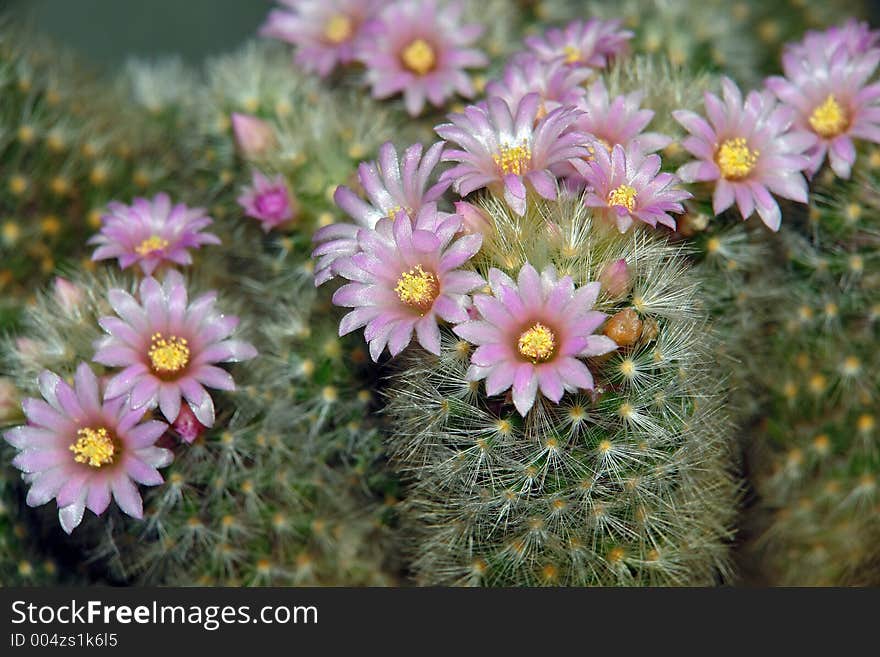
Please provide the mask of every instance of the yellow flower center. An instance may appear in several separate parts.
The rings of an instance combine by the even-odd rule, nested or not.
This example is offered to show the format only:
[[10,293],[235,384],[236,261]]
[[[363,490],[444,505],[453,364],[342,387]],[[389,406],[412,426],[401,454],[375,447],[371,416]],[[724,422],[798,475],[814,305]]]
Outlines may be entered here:
[[614,207],[616,206],[623,207],[629,212],[633,212],[635,205],[635,201],[637,193],[635,189],[628,185],[623,184],[618,187],[609,193],[607,201],[610,206]]
[[333,44],[339,44],[349,39],[352,35],[354,31],[354,25],[351,18],[343,14],[334,14],[327,22],[324,27],[324,36],[327,41]]
[[418,38],[405,47],[401,53],[401,59],[406,68],[419,75],[425,75],[434,69],[436,64],[436,55],[434,50],[430,44],[421,38]]
[[743,137],[725,140],[719,148],[716,155],[716,162],[723,176],[727,179],[742,179],[752,171],[760,154],[759,150],[751,150]]
[[521,334],[517,343],[518,350],[521,355],[533,361],[534,363],[547,361],[554,353],[556,346],[556,339],[552,329],[541,323],[535,323],[533,326]]
[[160,333],[155,333],[151,338],[151,346],[148,353],[154,371],[161,374],[169,374],[178,372],[188,364],[190,357],[190,351],[187,340],[173,335],[167,338]]
[[438,281],[432,273],[424,271],[421,265],[417,266],[400,275],[395,290],[400,300],[406,304],[424,311],[431,307],[439,292]]
[[115,452],[115,447],[112,439],[107,429],[103,427],[95,428],[82,428],[77,431],[78,440],[68,448],[74,453],[74,460],[78,463],[83,463],[95,468],[99,468],[105,465],[112,463]]
[[849,120],[846,110],[839,104],[833,95],[829,95],[823,103],[815,108],[809,118],[809,122],[814,131],[823,138],[833,138],[844,132],[848,128]]
[[521,175],[529,169],[531,162],[531,150],[528,141],[524,140],[518,145],[514,146],[506,145],[502,145],[499,154],[493,156],[493,159],[503,175],[513,174],[517,175]]
[[160,251],[168,246],[168,241],[157,235],[153,235],[142,241],[135,249],[138,254],[142,256],[145,256],[156,251]]
[[580,49],[574,46],[569,45],[564,47],[565,62],[568,64],[573,64],[577,63],[581,61],[581,53]]

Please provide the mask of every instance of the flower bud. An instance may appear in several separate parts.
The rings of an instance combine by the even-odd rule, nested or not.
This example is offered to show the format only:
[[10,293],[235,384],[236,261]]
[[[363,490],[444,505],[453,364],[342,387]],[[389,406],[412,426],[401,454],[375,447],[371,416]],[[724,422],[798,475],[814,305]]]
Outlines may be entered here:
[[243,157],[251,159],[261,157],[278,144],[273,128],[266,122],[256,117],[239,113],[233,113],[231,117],[232,127],[236,143],[240,153]]
[[607,263],[602,269],[599,278],[602,288],[607,294],[613,298],[623,297],[630,290],[632,283],[628,266],[625,260],[621,258],[615,261]]

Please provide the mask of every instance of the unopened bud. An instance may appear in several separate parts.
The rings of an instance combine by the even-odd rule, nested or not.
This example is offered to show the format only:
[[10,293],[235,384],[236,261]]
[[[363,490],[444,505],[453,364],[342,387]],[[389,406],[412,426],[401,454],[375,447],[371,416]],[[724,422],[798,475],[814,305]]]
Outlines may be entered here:
[[72,312],[81,304],[83,297],[83,292],[79,287],[68,280],[61,277],[56,277],[54,283],[54,295],[56,300],[63,309],[68,313]]
[[231,120],[235,141],[242,156],[251,159],[261,157],[278,144],[273,128],[266,122],[254,116],[238,113],[232,113]]
[[492,231],[492,221],[488,214],[480,208],[472,204],[465,201],[459,201],[454,203],[455,209],[455,213],[461,217],[463,221],[463,231],[467,233],[487,235]]
[[188,404],[182,404],[177,418],[173,424],[174,429],[184,442],[191,444],[204,432],[206,427],[200,423],[192,411]]
[[599,275],[599,280],[604,291],[613,298],[623,297],[630,289],[632,284],[629,269],[625,259],[622,258],[606,264]]

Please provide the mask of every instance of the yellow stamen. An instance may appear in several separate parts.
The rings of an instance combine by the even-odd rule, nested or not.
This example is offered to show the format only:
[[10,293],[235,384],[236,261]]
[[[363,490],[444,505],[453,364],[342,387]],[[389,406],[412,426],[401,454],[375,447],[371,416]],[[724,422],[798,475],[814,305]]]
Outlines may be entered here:
[[832,95],[828,95],[825,101],[820,105],[815,108],[809,118],[809,122],[814,131],[823,138],[833,138],[844,132],[848,128],[849,122],[849,118],[845,109],[838,103],[836,98]]
[[565,62],[568,64],[575,64],[581,61],[581,53],[580,49],[574,46],[569,45],[564,47]]
[[398,298],[404,303],[424,311],[431,307],[439,292],[438,281],[432,273],[424,271],[421,265],[418,265],[408,271],[401,274],[395,288]]
[[107,428],[100,427],[96,429],[90,428],[82,428],[77,431],[78,439],[69,448],[74,454],[74,460],[78,463],[83,463],[95,468],[99,468],[105,465],[112,463],[115,452],[115,446]]
[[423,39],[418,38],[405,47],[401,53],[401,59],[406,68],[419,75],[425,75],[434,69],[436,65],[436,55],[434,50],[430,44]]
[[513,174],[516,175],[522,175],[529,169],[531,162],[531,150],[528,142],[524,140],[518,145],[514,146],[506,145],[502,145],[499,154],[493,156],[493,159],[503,175]]
[[517,343],[518,350],[521,355],[531,360],[535,363],[548,361],[556,349],[556,339],[552,330],[544,324],[536,323],[533,326],[521,334]]
[[157,235],[153,235],[142,241],[141,244],[136,247],[135,252],[142,256],[146,256],[154,252],[164,249],[169,245],[168,241]]
[[169,374],[177,372],[187,366],[190,358],[190,351],[187,340],[173,335],[167,338],[160,333],[155,333],[151,338],[151,346],[148,354],[155,372],[161,374]]
[[324,36],[327,41],[333,44],[339,44],[349,39],[352,35],[354,31],[354,25],[351,18],[343,14],[334,14],[327,22],[324,27]]
[[743,137],[725,140],[719,148],[716,155],[716,162],[725,178],[735,180],[744,178],[752,171],[760,155],[760,151],[750,149]]
[[633,212],[635,205],[635,201],[637,193],[635,189],[628,185],[623,184],[618,187],[609,193],[607,201],[610,206],[614,207],[616,206],[623,207],[629,212]]

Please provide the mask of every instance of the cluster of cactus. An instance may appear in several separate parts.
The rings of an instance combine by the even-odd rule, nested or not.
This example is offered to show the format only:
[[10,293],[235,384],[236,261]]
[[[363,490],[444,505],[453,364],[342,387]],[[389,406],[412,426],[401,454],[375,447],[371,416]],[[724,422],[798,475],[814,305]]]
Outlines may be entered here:
[[[432,129],[448,110],[462,110],[457,96],[413,119],[403,101],[368,98],[359,66],[348,66],[324,81],[291,66],[289,48],[263,42],[209,60],[200,72],[175,61],[130,63],[111,85],[90,79],[73,66],[58,67],[6,31],[0,37],[0,293],[0,329],[15,328],[0,346],[0,424],[20,423],[19,400],[39,394],[37,380],[44,369],[71,380],[79,362],[92,360],[111,289],[138,290],[139,275],[90,260],[85,241],[100,225],[106,203],[165,191],[177,201],[206,207],[222,245],[200,248],[185,273],[190,293],[218,290],[218,306],[243,318],[241,332],[260,357],[233,367],[237,390],[214,393],[218,419],[188,444],[174,428],[157,443],[175,452],[162,484],[143,490],[143,519],[136,521],[115,507],[64,535],[53,509],[27,509],[19,474],[5,465],[0,474],[0,584],[82,581],[120,584],[279,585],[712,585],[745,577],[780,584],[876,584],[878,553],[877,357],[880,154],[862,152],[849,182],[824,171],[813,179],[809,206],[785,203],[780,233],[728,213],[715,218],[709,185],[694,185],[674,233],[637,226],[621,233],[571,194],[548,200],[529,194],[522,214],[488,192],[470,197],[469,213],[482,222],[482,248],[466,268],[486,278],[517,275],[526,264],[571,280],[576,288],[602,283],[594,308],[608,316],[601,331],[617,348],[585,359],[595,387],[567,393],[558,404],[540,394],[525,413],[512,395],[492,395],[469,372],[476,346],[442,325],[439,355],[416,346],[376,367],[361,340],[337,335],[340,315],[327,288],[313,285],[312,234],[342,218],[333,196],[339,184],[370,194],[357,168],[389,140],[401,146],[435,140]],[[856,8],[800,0],[785,19],[773,3],[605,2],[468,2],[463,19],[486,27],[477,45],[491,57],[473,84],[480,92],[528,35],[557,22],[590,17],[617,18],[635,33],[628,58],[612,58],[582,84],[602,81],[611,97],[636,92],[655,115],[651,128],[672,138],[662,152],[663,172],[674,172],[689,159],[674,110],[701,111],[704,92],[717,90],[722,72],[753,88],[777,63],[782,43],[813,26],[829,25]],[[279,224],[258,223],[240,197],[258,177],[275,180],[287,194],[290,214]],[[67,277],[36,293],[57,269]],[[698,5],[702,18],[697,29],[687,29]]]
[[785,295],[779,294],[759,331],[753,332],[750,346],[759,357],[749,362],[748,379],[768,391],[764,416],[749,443],[757,503],[750,529],[752,536],[747,554],[755,576],[780,585],[876,584],[880,458],[878,451],[877,407],[880,394],[877,344],[880,333],[880,276],[877,257],[880,238],[876,224],[879,183],[876,152],[860,156],[851,180],[844,182],[828,174],[819,178],[809,210],[787,214],[779,263],[773,275],[783,280]]

